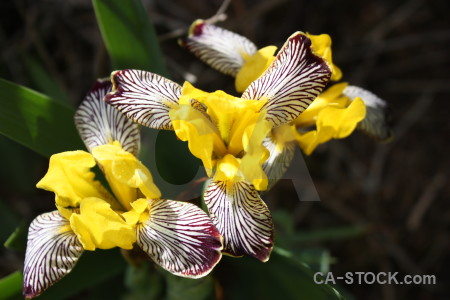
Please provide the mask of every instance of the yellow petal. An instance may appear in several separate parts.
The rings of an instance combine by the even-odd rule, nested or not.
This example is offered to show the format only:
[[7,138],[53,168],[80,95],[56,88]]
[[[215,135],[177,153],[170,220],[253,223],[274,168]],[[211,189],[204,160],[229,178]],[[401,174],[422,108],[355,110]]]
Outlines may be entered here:
[[263,74],[264,71],[268,68],[275,58],[274,54],[277,48],[276,46],[268,46],[259,50],[253,55],[249,57],[247,55],[243,55],[245,62],[239,71],[236,77],[235,81],[235,85],[236,91],[240,93],[244,92],[247,87],[254,81]]
[[261,118],[259,122],[251,125],[245,129],[242,137],[244,148],[243,146],[244,155],[240,159],[231,154],[226,155],[217,161],[217,168],[214,176],[214,180],[227,182],[229,184],[233,184],[244,180],[254,185],[257,190],[266,190],[268,183],[268,178],[262,168],[262,164],[266,161],[269,156],[269,152],[262,144],[262,142],[272,128],[271,123],[264,119],[264,114],[261,114]]
[[152,176],[150,172],[135,156],[121,148],[119,143],[96,146],[92,151],[93,155],[102,167],[108,182],[115,195],[126,209],[131,209],[130,203],[137,199],[137,188],[148,198],[157,200],[161,195],[159,190],[153,182]]
[[243,137],[243,146],[245,153],[241,160],[241,164],[240,169],[246,180],[254,185],[257,190],[263,190],[267,189],[268,181],[267,175],[265,173],[262,168],[262,164],[267,160],[270,154],[268,150],[262,145],[263,141],[267,136],[272,128],[272,125],[269,121],[265,120],[265,114],[261,113],[259,121],[255,125],[246,127]]
[[298,133],[296,138],[300,146],[306,155],[310,155],[318,145],[326,142],[334,138],[335,139],[345,138],[353,132],[359,122],[364,119],[366,113],[366,109],[363,101],[359,98],[356,98],[347,108],[343,108],[328,106],[319,112],[316,127],[316,129],[305,133]]
[[348,107],[344,109],[333,107],[328,107],[324,109],[319,113],[317,123],[317,127],[319,131],[323,127],[331,127],[334,131],[333,138],[344,138],[350,135],[354,130],[359,122],[365,118],[366,112],[366,108],[364,102],[359,98],[355,98]]
[[149,200],[147,199],[139,199],[131,203],[132,209],[122,214],[122,216],[128,224],[132,225],[136,225],[139,221],[140,222],[147,220],[149,216],[148,213],[149,204]]
[[306,155],[310,155],[316,148],[320,144],[330,140],[333,136],[333,129],[329,127],[322,127],[321,130],[313,130],[306,132],[301,132],[296,135],[296,139],[300,147]]
[[[208,117],[202,112],[186,104],[182,104],[177,108],[170,110],[169,115],[171,119],[175,133],[180,140],[184,141],[188,141],[188,146],[192,154],[198,158],[201,159],[209,177],[215,165],[215,161],[213,158],[213,153],[225,155],[226,149],[220,137],[217,129]],[[202,95],[203,91],[199,91],[198,97],[194,98],[194,94],[189,94],[190,98],[198,101],[203,100]]]
[[348,83],[343,83],[335,84],[333,85],[322,93],[310,104],[306,110],[302,112],[296,120],[294,120],[294,124],[298,127],[305,127],[313,125],[316,123],[317,117],[320,111],[326,107],[331,106],[341,108],[347,107],[351,100],[343,94],[344,89],[348,86]]
[[96,165],[95,161],[92,155],[84,151],[69,151],[52,155],[50,159],[49,168],[47,174],[35,185],[39,188],[54,192],[57,205],[63,207],[78,207],[81,200],[87,197],[96,197],[107,200],[110,204],[114,203],[113,197],[108,192],[98,181],[94,180],[95,174],[90,169]]
[[316,54],[324,58],[329,64],[331,66],[332,72],[331,80],[336,81],[340,80],[342,76],[342,71],[333,63],[332,59],[332,55],[331,44],[332,44],[330,36],[328,34],[312,35],[307,33],[306,35],[311,39],[313,50]]
[[135,227],[126,223],[117,212],[111,209],[110,205],[102,199],[90,197],[82,200],[79,214],[71,214],[70,223],[73,230],[82,244],[85,250],[106,249],[117,247],[125,249],[132,249],[133,245],[136,239]]
[[214,180],[227,182],[232,183],[238,182],[244,179],[239,171],[240,165],[240,159],[235,158],[232,154],[227,154],[217,162],[217,166],[216,171],[214,175]]

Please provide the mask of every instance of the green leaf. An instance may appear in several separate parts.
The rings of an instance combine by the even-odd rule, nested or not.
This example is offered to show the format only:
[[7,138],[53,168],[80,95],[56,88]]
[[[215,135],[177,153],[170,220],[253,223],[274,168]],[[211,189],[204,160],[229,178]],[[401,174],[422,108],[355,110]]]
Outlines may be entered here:
[[214,290],[214,281],[212,277],[208,276],[197,279],[192,279],[175,276],[167,272],[166,280],[167,286],[167,300],[180,300],[189,299],[204,300],[213,298]]
[[12,231],[19,225],[20,221],[19,217],[17,215],[13,209],[5,203],[4,203],[3,199],[0,198],[0,229],[1,227],[0,234],[0,244],[4,243],[7,239],[9,237],[9,233]]
[[325,284],[316,284],[313,279],[313,272],[305,265],[292,258],[290,253],[286,251],[278,251],[274,250],[269,261],[264,264],[252,258],[246,257],[238,259],[226,257],[223,258],[221,263],[225,266],[228,276],[222,280],[224,294],[224,298],[237,300],[244,299],[258,299],[262,300],[279,299],[291,300],[304,299],[313,299],[317,300],[328,299],[345,299],[336,289],[329,285]]
[[11,192],[16,194],[16,197],[28,198],[34,196],[33,194],[36,190],[35,185],[42,175],[41,171],[43,167],[48,164],[48,160],[36,153],[4,136],[0,135],[0,156],[2,159],[1,163],[2,167],[2,172],[0,172],[0,189],[6,192],[5,195],[7,195]]
[[20,294],[22,289],[22,283],[23,279],[21,271],[17,271],[0,279],[0,300],[8,299],[9,298],[16,295]]
[[0,95],[0,133],[42,155],[48,157],[55,153],[69,150],[84,149],[83,145],[74,126],[73,118],[74,110],[69,108],[46,96],[37,92],[22,86],[0,79],[0,90],[2,91]]
[[163,292],[163,280],[162,276],[160,272],[156,272],[154,268],[150,268],[150,262],[146,262],[141,265],[142,266],[136,267],[132,265],[128,265],[125,276],[125,283],[129,291],[123,298],[123,300],[156,300],[160,299]]
[[13,233],[10,235],[4,244],[5,247],[11,249],[25,253],[27,238],[29,223],[25,222],[21,222],[23,223],[18,226],[17,226]]
[[87,288],[95,286],[117,275],[123,271],[126,265],[125,260],[121,257],[119,249],[112,249],[107,251],[97,250],[95,252],[87,251],[84,252],[79,261],[70,274],[65,277],[59,282],[52,286],[39,297],[40,300],[56,300],[68,298]]
[[101,33],[115,69],[120,69],[135,68],[150,71],[165,76],[169,75],[165,67],[164,62],[154,28],[140,0],[93,0],[94,8]]
[[26,70],[31,81],[36,89],[45,94],[51,97],[62,104],[71,107],[73,107],[69,97],[62,87],[57,83],[42,65],[38,60],[29,55],[24,55],[24,61],[26,66]]

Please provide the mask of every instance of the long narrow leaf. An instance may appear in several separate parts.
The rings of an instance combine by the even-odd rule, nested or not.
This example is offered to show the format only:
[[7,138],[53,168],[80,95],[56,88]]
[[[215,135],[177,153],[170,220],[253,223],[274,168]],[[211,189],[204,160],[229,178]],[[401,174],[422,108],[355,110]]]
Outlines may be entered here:
[[12,296],[17,295],[21,293],[22,285],[22,281],[23,279],[21,271],[17,271],[0,279],[0,300],[7,299],[8,299]]
[[22,86],[0,79],[0,89],[2,92],[0,95],[0,133],[42,155],[48,157],[55,153],[68,150],[85,149],[74,126],[73,118],[74,110],[42,94]]
[[105,44],[110,56],[115,69],[137,68],[167,76],[167,73],[153,26],[140,0],[93,0],[94,7],[97,19]]

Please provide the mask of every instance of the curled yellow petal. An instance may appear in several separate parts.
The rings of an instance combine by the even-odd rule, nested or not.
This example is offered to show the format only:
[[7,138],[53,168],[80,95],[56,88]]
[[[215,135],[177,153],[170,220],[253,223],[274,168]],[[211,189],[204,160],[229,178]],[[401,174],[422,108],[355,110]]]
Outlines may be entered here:
[[149,204],[149,200],[147,199],[139,199],[131,203],[131,205],[132,209],[122,214],[122,216],[128,224],[132,225],[136,225],[138,222],[142,222],[147,220],[149,216],[148,213]]
[[304,153],[308,155],[312,153],[318,145],[326,142],[333,138],[338,139],[344,138],[350,135],[354,130],[359,122],[364,119],[366,112],[366,108],[363,101],[359,98],[355,98],[348,107],[344,108],[330,106],[326,107],[320,111],[317,118],[316,129],[308,132],[303,132],[296,135],[297,140]]
[[347,107],[350,102],[349,98],[343,94],[344,89],[349,85],[346,82],[333,85],[322,93],[310,104],[306,110],[301,113],[298,118],[294,120],[294,124],[298,127],[304,127],[313,125],[316,123],[317,117],[320,111],[326,107],[331,106],[339,108],[343,108]]
[[131,209],[130,203],[137,199],[137,189],[139,189],[147,198],[156,199],[160,197],[161,195],[159,190],[153,182],[152,176],[150,172],[135,156],[121,148],[120,144],[117,141],[116,143],[103,145],[96,147],[92,150],[93,155],[102,167],[108,182],[115,195],[126,209]]
[[47,174],[35,185],[39,188],[54,192],[57,206],[64,207],[78,207],[81,200],[87,197],[95,197],[107,200],[111,204],[115,203],[112,196],[108,192],[98,181],[94,180],[95,175],[90,169],[96,165],[95,161],[92,155],[84,151],[69,151],[52,155],[50,159],[49,168]]
[[324,58],[328,62],[331,67],[332,71],[331,80],[336,81],[340,80],[342,76],[342,71],[333,63],[332,59],[332,55],[331,44],[332,44],[331,37],[327,34],[313,35],[306,33],[307,37],[311,39],[313,51],[318,55]]
[[243,146],[245,153],[241,160],[241,168],[242,173],[248,182],[252,183],[257,190],[263,190],[267,189],[268,181],[267,175],[265,173],[262,168],[262,164],[267,160],[270,154],[268,150],[262,145],[263,141],[272,129],[272,125],[269,121],[265,120],[265,114],[261,112],[260,118],[253,126],[249,126],[246,128],[242,138],[243,142]]
[[235,85],[236,91],[240,93],[244,92],[247,87],[254,81],[263,74],[264,71],[268,68],[275,58],[274,54],[277,48],[276,46],[267,46],[257,51],[254,55],[250,56],[244,54],[243,57],[245,62],[239,71],[236,77],[235,81]]
[[366,108],[364,103],[359,97],[354,99],[348,107],[344,109],[333,107],[326,107],[319,113],[317,123],[317,127],[319,131],[323,127],[330,127],[334,129],[333,138],[344,138],[350,135],[354,130],[359,122],[365,118],[366,112]]
[[127,223],[117,212],[112,209],[108,203],[103,200],[98,198],[91,197],[81,200],[80,213],[73,213],[70,218],[70,224],[73,230],[82,244],[84,249],[93,251],[97,248],[102,249],[108,249],[118,247],[125,249],[132,249],[133,245],[136,239],[135,227]]
[[324,143],[328,141],[333,138],[333,129],[330,127],[323,127],[319,130],[312,130],[307,132],[303,132],[296,134],[296,139],[300,147],[306,155],[310,155],[316,148],[319,144]]

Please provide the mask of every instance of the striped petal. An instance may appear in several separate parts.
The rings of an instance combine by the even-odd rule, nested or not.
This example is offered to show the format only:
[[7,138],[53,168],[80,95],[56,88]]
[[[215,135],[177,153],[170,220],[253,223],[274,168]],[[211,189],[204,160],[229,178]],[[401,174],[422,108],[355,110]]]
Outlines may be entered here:
[[249,57],[256,53],[257,47],[249,40],[242,36],[214,25],[209,24],[202,20],[197,20],[192,24],[187,38],[180,40],[180,44],[191,52],[200,59],[213,68],[225,74],[235,77],[240,69],[243,65],[246,57]]
[[198,278],[207,275],[219,261],[221,257],[222,241],[222,237],[212,223],[208,216],[199,208],[192,204],[169,200],[150,200],[149,220],[137,226],[137,244],[157,263],[165,269],[174,274],[180,276],[194,278]]
[[311,41],[302,32],[296,32],[287,41],[276,57],[274,61],[265,72],[246,89],[241,97],[245,99],[268,100],[263,108],[267,109],[267,119],[272,122],[274,126],[278,126],[293,121],[316,98],[323,89],[331,76],[331,71],[326,62],[321,58],[312,53],[311,46]]
[[32,298],[39,295],[70,272],[83,252],[83,249],[76,236],[70,228],[69,221],[62,217],[58,211],[53,211],[39,216],[32,222],[29,229],[27,247],[25,256],[24,271],[24,280],[23,293],[26,298]]
[[369,91],[359,87],[350,85],[344,89],[343,94],[352,99],[359,97],[361,98],[366,106],[366,117],[358,124],[357,128],[373,138],[380,141],[388,141],[392,136],[392,131],[390,125],[387,104],[385,101]]
[[173,129],[169,116],[169,110],[173,107],[178,105],[178,100],[181,94],[181,86],[163,77],[156,74],[144,71],[127,69],[129,70],[114,71],[111,76],[114,88],[114,92],[105,96],[104,100],[123,113],[129,118],[141,125],[156,129]]
[[115,141],[119,141],[123,149],[137,156],[139,152],[140,144],[140,137],[138,125],[134,123],[121,113],[114,108],[103,101],[103,97],[111,91],[112,83],[105,80],[98,80],[88,93],[78,108],[75,114],[75,124],[81,137],[90,152],[94,147],[107,144]]
[[222,181],[211,181],[206,190],[204,196],[205,203],[208,208],[212,221],[224,238],[224,252],[233,256],[250,255],[264,262],[268,260],[273,247],[273,232],[274,228],[269,210],[253,186],[243,181],[232,184]]
[[269,150],[270,154],[269,158],[265,161],[262,167],[267,176],[269,181],[267,190],[270,190],[275,184],[278,180],[282,178],[285,173],[290,165],[295,153],[295,145],[296,145],[294,141],[287,142],[282,145],[277,144],[272,137],[267,137],[263,142],[263,146]]

